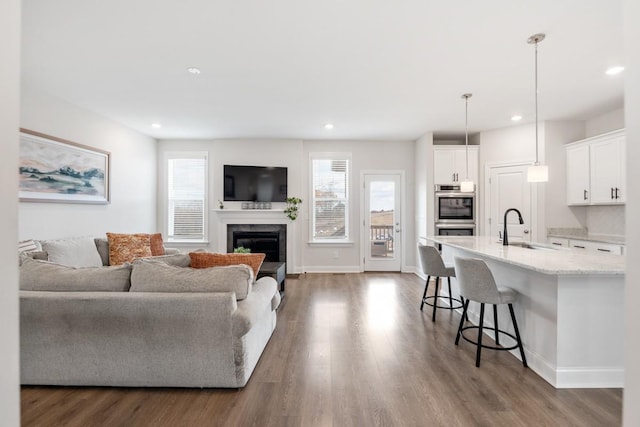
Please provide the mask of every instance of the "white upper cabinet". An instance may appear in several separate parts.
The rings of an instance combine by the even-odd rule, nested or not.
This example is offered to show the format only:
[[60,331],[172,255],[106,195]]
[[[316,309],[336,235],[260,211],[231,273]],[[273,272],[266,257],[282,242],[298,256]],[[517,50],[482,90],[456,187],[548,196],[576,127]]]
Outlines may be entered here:
[[590,153],[590,148],[588,144],[567,147],[566,152],[567,192],[567,203],[570,205],[590,204]]
[[567,197],[567,204],[572,205],[589,205],[622,204],[626,201],[625,172],[625,155],[626,146],[624,130],[619,130],[566,145]]
[[[467,156],[467,152],[466,148],[459,146],[434,146],[434,184],[444,184],[459,185],[467,176]],[[469,178],[478,186],[478,146],[468,146],[468,166]]]
[[591,180],[592,204],[611,204],[624,203],[626,198],[625,177],[625,151],[626,151],[624,135],[619,135],[597,142],[591,143],[591,157],[590,161],[592,182]]

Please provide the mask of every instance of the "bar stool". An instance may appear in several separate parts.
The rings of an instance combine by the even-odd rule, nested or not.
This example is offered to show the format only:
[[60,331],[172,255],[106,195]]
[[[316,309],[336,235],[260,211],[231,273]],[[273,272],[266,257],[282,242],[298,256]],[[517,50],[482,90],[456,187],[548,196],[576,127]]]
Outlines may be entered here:
[[[454,267],[446,267],[440,254],[435,247],[426,245],[418,245],[422,271],[428,276],[426,282],[421,304],[419,309],[422,311],[425,304],[433,307],[432,317],[432,321],[435,321],[437,308],[446,309],[454,309],[463,308],[464,302],[464,298],[453,298],[451,288],[451,278],[456,276]],[[440,278],[446,277],[448,281],[449,301],[449,305],[438,304],[438,300],[446,297],[439,296],[439,292]],[[433,296],[427,296],[430,279],[432,277],[436,277],[435,292]],[[458,303],[454,307],[454,301]]]
[[[454,262],[461,294],[467,297],[454,344],[459,344],[460,337],[477,346],[476,355],[476,367],[480,367],[481,349],[486,348],[496,350],[508,350],[519,349],[524,367],[528,367],[512,304],[517,299],[518,293],[513,289],[506,287],[497,287],[494,277],[486,263],[480,259],[468,259],[455,257]],[[499,329],[497,311],[497,304],[507,304],[513,324],[515,335]],[[480,303],[480,317],[478,326],[464,326],[470,299]],[[484,327],[484,304],[493,304],[494,327]],[[483,329],[494,330],[496,346],[482,345]],[[510,337],[516,341],[516,345],[509,347],[499,347],[499,333]],[[468,329],[478,329],[477,342],[464,336],[463,331]]]

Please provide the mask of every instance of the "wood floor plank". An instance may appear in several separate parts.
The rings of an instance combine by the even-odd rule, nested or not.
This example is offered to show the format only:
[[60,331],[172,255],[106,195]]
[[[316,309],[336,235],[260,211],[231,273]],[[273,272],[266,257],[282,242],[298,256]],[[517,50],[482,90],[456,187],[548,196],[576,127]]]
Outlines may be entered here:
[[425,283],[413,274],[367,273],[363,274],[305,274],[287,280],[286,301],[278,312],[277,327],[247,386],[242,389],[166,389],[24,386],[21,391],[22,421],[25,426],[321,426],[598,426],[617,426],[621,424],[622,394],[621,389],[570,389],[556,390],[507,352],[483,351],[481,368],[475,368],[475,347],[463,341],[458,347],[453,344],[459,316],[451,311],[439,309],[436,321],[432,323],[430,307],[418,310]]

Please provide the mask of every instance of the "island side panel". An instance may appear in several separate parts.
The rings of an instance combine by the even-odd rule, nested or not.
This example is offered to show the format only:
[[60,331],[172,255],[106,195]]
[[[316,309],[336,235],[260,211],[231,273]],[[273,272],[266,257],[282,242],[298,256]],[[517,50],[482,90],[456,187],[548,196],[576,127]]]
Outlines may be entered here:
[[623,350],[624,344],[624,276],[596,276],[560,276],[558,298],[558,363],[557,388],[623,388],[624,372]]
[[[468,252],[463,249],[442,245],[443,258],[447,264],[453,265],[454,256],[466,258],[480,258],[485,261],[491,270],[499,287],[504,286],[513,288],[519,293],[519,297],[514,305],[514,309],[529,366],[535,372],[556,387],[557,348],[557,277],[540,273],[487,258],[476,253]],[[499,306],[499,328],[514,333],[507,306]],[[474,324],[478,324],[479,318],[479,304],[470,304],[470,311],[469,318]],[[490,310],[485,312],[485,323],[493,327],[493,316]],[[507,346],[515,344],[512,340],[505,338],[503,344]],[[510,352],[516,358],[521,359],[516,349]],[[458,287],[456,282],[454,295],[458,295]],[[492,331],[485,331],[488,336],[492,338]]]

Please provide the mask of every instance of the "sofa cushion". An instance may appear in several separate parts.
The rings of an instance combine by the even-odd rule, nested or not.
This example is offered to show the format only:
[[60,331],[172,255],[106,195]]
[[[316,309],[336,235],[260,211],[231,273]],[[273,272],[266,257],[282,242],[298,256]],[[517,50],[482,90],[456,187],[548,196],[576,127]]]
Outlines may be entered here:
[[81,237],[77,238],[41,241],[42,249],[48,253],[49,261],[55,263],[73,267],[99,267],[103,265],[101,258],[98,252],[92,237]]
[[237,301],[245,299],[250,291],[253,280],[253,273],[250,267],[243,265],[197,269],[174,266],[152,259],[139,259],[134,262],[131,278],[131,292],[235,292]]
[[131,264],[112,267],[83,267],[79,268],[62,265],[50,262],[25,258],[20,269],[20,277],[19,281],[21,290],[36,291],[83,291],[94,292],[98,291],[115,292],[128,291],[130,284]]
[[265,258],[265,253],[219,253],[197,252],[191,252],[189,255],[191,259],[191,268],[205,268],[222,266],[237,265],[242,264],[249,265],[252,269],[255,277],[257,277],[260,268]]
[[152,255],[150,244],[150,235],[142,233],[130,234],[106,233],[109,246],[109,264],[113,266],[133,261],[138,258],[148,257]]

